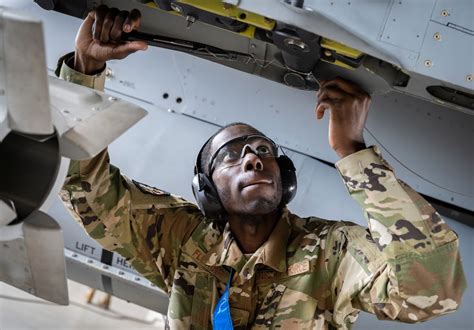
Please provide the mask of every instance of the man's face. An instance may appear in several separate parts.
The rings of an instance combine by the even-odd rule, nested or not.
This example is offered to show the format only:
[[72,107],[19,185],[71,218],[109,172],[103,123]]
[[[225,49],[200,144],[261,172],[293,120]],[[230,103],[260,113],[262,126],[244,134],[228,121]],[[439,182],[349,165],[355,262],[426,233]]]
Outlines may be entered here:
[[[239,164],[228,166],[218,161],[213,164],[212,179],[215,185],[222,203],[225,209],[229,214],[250,215],[266,214],[276,210],[281,201],[282,193],[282,186],[279,165],[274,157],[260,157],[253,152],[250,148],[244,148],[243,158],[239,160]],[[254,128],[246,125],[236,125],[229,127],[218,134],[213,140],[211,144],[210,153],[212,157],[218,148],[226,142],[239,137],[248,135],[259,134]]]

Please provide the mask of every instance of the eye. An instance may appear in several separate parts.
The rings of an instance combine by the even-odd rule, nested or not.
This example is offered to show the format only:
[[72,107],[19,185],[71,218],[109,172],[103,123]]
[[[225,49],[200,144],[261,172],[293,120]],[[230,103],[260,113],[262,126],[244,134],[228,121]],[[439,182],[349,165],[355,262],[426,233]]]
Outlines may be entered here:
[[258,154],[261,156],[267,156],[271,155],[271,150],[268,146],[262,145],[257,147]]
[[230,149],[226,149],[228,150],[224,150],[222,156],[222,162],[226,163],[234,161],[240,158],[240,154],[234,150]]

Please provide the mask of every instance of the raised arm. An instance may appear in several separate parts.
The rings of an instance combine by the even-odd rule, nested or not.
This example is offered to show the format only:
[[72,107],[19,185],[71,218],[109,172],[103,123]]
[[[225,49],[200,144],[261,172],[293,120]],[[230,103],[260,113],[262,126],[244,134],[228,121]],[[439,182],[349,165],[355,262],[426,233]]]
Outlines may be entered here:
[[381,156],[377,147],[366,149],[362,134],[371,98],[354,84],[338,79],[323,84],[319,97],[317,112],[320,118],[326,109],[331,111],[329,135],[330,144],[342,158],[336,165],[350,194],[362,208],[368,221],[369,230],[356,226],[343,226],[336,234],[332,243],[340,250],[340,256],[332,265],[334,309],[342,312],[334,316],[339,324],[345,324],[356,310],[364,310],[375,314],[382,319],[394,319],[406,322],[419,322],[457,309],[466,285],[459,254],[458,238],[430,204],[406,184],[396,178],[392,168]]
[[[173,275],[182,244],[188,239],[196,226],[200,223],[202,216],[196,206],[179,197],[131,180],[122,175],[119,169],[110,165],[108,152],[104,150],[92,159],[81,161],[72,161],[61,196],[73,214],[91,237],[108,250],[117,252],[126,258],[136,270],[162,289],[168,291],[171,287]],[[131,42],[125,43],[119,41],[121,30],[127,31],[138,26],[140,16],[138,11],[124,12],[100,6],[85,19],[77,34],[75,54],[66,55],[60,62],[60,78],[96,89],[103,89],[105,64],[107,60],[122,58],[139,49],[144,49],[143,44]]]

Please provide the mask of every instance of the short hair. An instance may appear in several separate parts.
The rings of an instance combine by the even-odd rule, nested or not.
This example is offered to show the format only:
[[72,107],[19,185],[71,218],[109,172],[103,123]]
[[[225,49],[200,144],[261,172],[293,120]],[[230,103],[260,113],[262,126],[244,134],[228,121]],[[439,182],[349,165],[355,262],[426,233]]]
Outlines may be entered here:
[[199,172],[204,174],[209,175],[208,171],[209,163],[211,156],[210,152],[212,142],[215,137],[220,133],[229,127],[241,125],[246,126],[253,128],[256,132],[258,134],[263,136],[267,136],[261,132],[250,125],[245,123],[239,122],[235,122],[226,125],[222,127],[217,131],[210,137],[202,148],[201,154],[197,156],[200,157],[200,163],[198,164],[199,168]]

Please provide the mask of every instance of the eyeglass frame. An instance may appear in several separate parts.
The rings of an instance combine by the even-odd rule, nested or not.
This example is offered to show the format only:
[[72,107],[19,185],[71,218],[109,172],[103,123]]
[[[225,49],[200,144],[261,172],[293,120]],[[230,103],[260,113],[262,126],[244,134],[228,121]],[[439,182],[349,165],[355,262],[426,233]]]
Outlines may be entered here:
[[[278,154],[278,148],[281,147],[277,144],[271,139],[263,135],[259,134],[253,134],[249,135],[245,135],[231,139],[223,144],[215,151],[210,159],[208,167],[208,172],[210,177],[215,169],[214,167],[213,169],[213,164],[219,152],[226,146],[233,142],[240,140],[245,140],[258,137],[270,142],[276,152],[276,154],[274,158],[277,158]],[[254,148],[247,144],[242,147],[242,152],[244,151],[247,146],[251,149],[253,153],[257,155],[260,159],[260,157],[257,152],[256,154]],[[242,158],[242,153],[240,158],[241,160]]]

